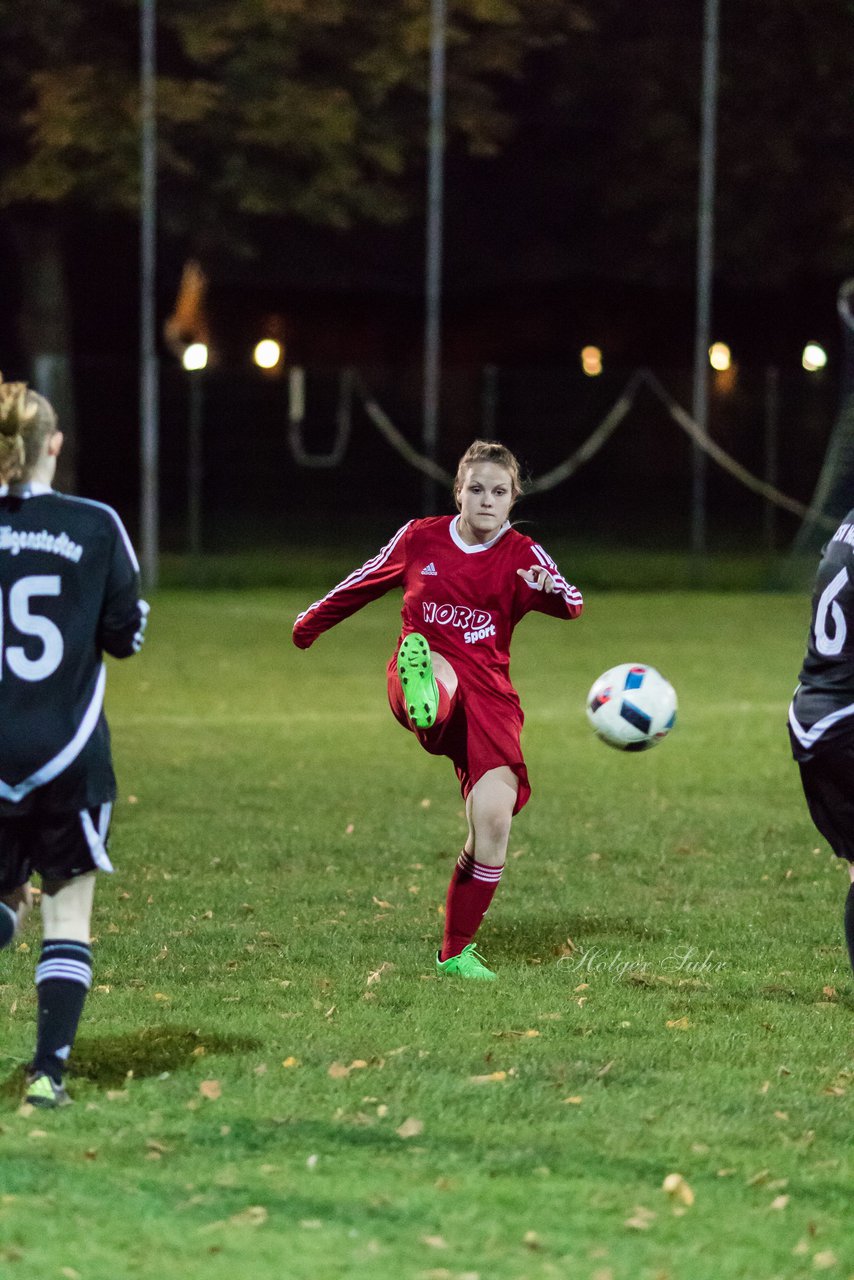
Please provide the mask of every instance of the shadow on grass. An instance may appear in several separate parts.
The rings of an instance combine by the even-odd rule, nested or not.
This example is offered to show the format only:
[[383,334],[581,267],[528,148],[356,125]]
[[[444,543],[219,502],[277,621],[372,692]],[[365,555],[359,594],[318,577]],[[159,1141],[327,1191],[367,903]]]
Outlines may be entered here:
[[[125,1034],[104,1036],[93,1039],[82,1036],[75,1044],[69,1071],[71,1077],[84,1079],[101,1088],[115,1088],[121,1085],[131,1071],[135,1079],[155,1077],[190,1066],[201,1047],[208,1053],[230,1054],[248,1052],[260,1047],[260,1041],[247,1037],[225,1036],[184,1027],[162,1026],[142,1028]],[[0,1084],[0,1097],[16,1096],[20,1091],[22,1070],[18,1068]]]
[[573,940],[580,953],[594,946],[616,950],[623,945],[643,943],[650,944],[670,940],[669,933],[665,935],[651,927],[644,920],[625,917],[595,915],[587,916],[569,913],[552,912],[514,921],[493,920],[485,931],[484,945],[496,945],[523,956],[551,957],[560,953],[568,937]]

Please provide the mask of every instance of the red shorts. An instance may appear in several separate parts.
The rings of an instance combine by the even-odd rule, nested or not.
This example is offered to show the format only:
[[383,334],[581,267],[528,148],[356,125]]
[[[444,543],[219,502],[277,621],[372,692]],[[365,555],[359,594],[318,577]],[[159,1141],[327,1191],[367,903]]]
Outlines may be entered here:
[[479,779],[490,770],[506,765],[517,775],[519,786],[513,813],[518,813],[530,799],[531,791],[520,742],[523,719],[520,708],[509,712],[507,703],[480,692],[467,691],[459,685],[448,714],[443,719],[441,714],[448,706],[448,695],[440,683],[440,721],[429,730],[414,728],[407,716],[394,656],[387,667],[387,688],[390,707],[397,721],[416,735],[423,748],[432,754],[445,756],[452,760],[465,800]]

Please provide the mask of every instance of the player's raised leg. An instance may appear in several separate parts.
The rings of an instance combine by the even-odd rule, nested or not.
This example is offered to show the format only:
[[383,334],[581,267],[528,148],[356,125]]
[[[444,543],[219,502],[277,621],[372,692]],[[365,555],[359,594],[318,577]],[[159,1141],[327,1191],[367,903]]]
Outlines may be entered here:
[[469,794],[466,807],[470,834],[454,870],[447,894],[444,937],[441,951],[437,957],[437,971],[444,975],[493,981],[496,975],[487,968],[472,941],[493,898],[505,865],[511,823],[518,792],[518,778],[508,766],[501,766],[482,775]]
[[64,881],[44,881],[41,902],[44,936],[36,974],[38,1004],[37,1045],[28,1080],[26,1101],[36,1106],[53,1107],[64,1105],[70,1101],[63,1083],[64,1071],[72,1048],[92,977],[92,957],[90,941],[90,926],[95,880],[95,871]]
[[456,673],[450,663],[440,655],[432,652],[424,636],[414,632],[404,638],[399,648],[396,663],[402,699],[407,718],[415,728],[425,730],[443,722],[451,711],[458,684]]

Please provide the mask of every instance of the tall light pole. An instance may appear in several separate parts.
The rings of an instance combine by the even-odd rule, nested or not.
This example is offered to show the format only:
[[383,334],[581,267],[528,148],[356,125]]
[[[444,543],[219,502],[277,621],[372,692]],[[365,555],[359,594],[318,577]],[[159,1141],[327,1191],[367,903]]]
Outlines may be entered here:
[[[441,318],[444,164],[445,106],[445,59],[447,0],[431,0],[431,24],[426,247],[425,284],[426,310],[424,347],[423,388],[423,420],[422,439],[424,456],[436,462],[438,436],[441,369]],[[426,475],[423,484],[423,515],[434,514],[436,496],[436,482]]]
[[159,448],[159,386],[156,329],[156,208],[157,186],[156,70],[156,0],[140,0],[140,97],[141,137],[140,216],[140,545],[142,574],[148,588],[157,586],[159,562],[159,497],[158,474]]
[[[710,328],[714,241],[714,204],[718,59],[719,0],[705,0],[703,41],[700,164],[698,214],[695,340],[693,380],[693,418],[705,433],[708,423],[708,396]],[[691,547],[695,556],[702,557],[706,551],[707,541],[706,518],[706,456],[700,445],[695,440],[692,453],[692,502]]]

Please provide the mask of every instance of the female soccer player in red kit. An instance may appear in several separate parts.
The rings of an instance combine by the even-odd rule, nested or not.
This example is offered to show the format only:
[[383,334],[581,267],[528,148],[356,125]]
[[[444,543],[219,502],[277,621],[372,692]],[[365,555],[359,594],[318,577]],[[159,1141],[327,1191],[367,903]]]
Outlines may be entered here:
[[583,610],[581,592],[567,583],[540,545],[510,526],[508,517],[521,488],[519,464],[512,453],[500,443],[475,441],[460,460],[453,493],[460,514],[408,521],[378,554],[297,617],[293,643],[307,649],[319,635],[394,587],[403,588],[402,633],[388,667],[388,696],[393,714],[431,754],[449,756],[455,767],[466,806],[468,838],[453,872],[447,896],[443,945],[436,958],[440,974],[494,981],[472,941],[495,892],[505,863],[511,820],[530,798],[530,788],[520,740],[524,714],[509,675],[509,646],[514,626],[532,609],[566,620],[576,618]]

